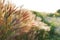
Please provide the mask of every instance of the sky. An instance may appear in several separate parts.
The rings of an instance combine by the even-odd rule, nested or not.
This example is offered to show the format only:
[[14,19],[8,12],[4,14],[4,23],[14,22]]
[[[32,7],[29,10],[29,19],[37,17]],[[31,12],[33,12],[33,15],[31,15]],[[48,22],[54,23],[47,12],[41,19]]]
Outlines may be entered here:
[[55,12],[59,9],[60,9],[60,5],[58,4],[60,4],[60,0],[9,0],[17,6],[19,6],[23,5],[23,8],[30,9],[28,10],[33,10],[43,12],[49,12],[50,14],[50,12],[54,13]]

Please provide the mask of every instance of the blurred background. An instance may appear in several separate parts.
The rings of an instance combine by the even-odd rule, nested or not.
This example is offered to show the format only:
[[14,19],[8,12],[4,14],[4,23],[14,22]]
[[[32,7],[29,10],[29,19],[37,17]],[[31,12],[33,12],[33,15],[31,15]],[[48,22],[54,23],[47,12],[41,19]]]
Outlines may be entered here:
[[56,10],[60,9],[60,5],[58,4],[60,4],[60,0],[11,0],[9,1],[13,3],[17,5],[16,6],[24,5],[23,8],[24,8],[37,11],[44,12],[50,12],[48,13],[52,12],[52,13],[56,12]]

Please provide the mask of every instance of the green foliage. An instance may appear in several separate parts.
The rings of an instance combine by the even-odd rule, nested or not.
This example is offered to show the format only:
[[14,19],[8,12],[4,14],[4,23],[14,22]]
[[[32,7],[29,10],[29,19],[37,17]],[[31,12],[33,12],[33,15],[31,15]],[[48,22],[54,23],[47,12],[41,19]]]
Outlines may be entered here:
[[54,14],[50,14],[47,16],[52,17],[54,16]]
[[[38,40],[60,40],[60,36],[57,34],[55,32],[56,27],[54,23],[52,21],[51,23],[48,21],[44,19],[46,18],[42,16],[45,16],[40,14],[41,13],[35,12],[34,12],[37,16],[41,17],[42,21],[43,22],[47,24],[47,25],[51,27],[51,28],[50,32],[47,32],[47,35],[44,36],[48,38],[41,39],[41,38]],[[49,17],[52,17],[56,14],[49,14],[49,16],[47,16],[47,17],[51,16]],[[42,36],[40,37],[44,38]],[[42,34],[43,34],[42,32],[41,36]],[[40,30],[40,32],[41,32],[41,31]]]
[[57,13],[60,13],[60,9],[59,10],[58,8]]

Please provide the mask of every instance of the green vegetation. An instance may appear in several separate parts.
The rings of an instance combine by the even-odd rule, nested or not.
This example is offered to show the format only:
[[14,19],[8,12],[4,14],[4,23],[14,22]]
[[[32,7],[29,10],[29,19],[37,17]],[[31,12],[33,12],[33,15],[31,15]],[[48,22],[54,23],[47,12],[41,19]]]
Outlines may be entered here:
[[[43,16],[45,15],[40,15],[43,14],[35,11],[33,11],[34,13],[35,14],[41,18],[43,20],[41,21],[47,24],[47,25],[51,27],[51,28],[50,32],[45,32],[48,34],[44,36],[46,37],[47,35],[47,39],[45,38],[42,40],[60,40],[60,33],[59,35],[55,33],[56,25],[54,22],[48,22],[50,21],[46,19],[45,21],[45,18],[50,17],[52,18],[53,16],[54,15],[56,14],[51,14],[47,15],[47,17]],[[56,15],[55,18],[57,17]],[[51,19],[51,21],[52,21],[52,20]],[[58,20],[57,19],[57,21],[58,21]],[[58,27],[58,26],[57,25],[57,27]]]
[[60,9],[59,10],[58,8],[57,13],[60,13]]

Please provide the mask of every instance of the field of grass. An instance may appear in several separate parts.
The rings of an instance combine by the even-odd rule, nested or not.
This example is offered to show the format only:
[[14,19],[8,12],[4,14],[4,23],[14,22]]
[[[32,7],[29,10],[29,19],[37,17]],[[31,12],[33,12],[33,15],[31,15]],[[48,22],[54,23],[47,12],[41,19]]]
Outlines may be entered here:
[[[54,13],[54,14],[45,14],[45,13],[37,12],[37,11],[31,11],[35,15],[35,17],[38,17],[41,18],[40,22],[41,22],[47,25],[48,27],[50,27],[50,31],[46,31],[42,29],[40,30],[38,29],[39,26],[36,28],[36,27],[32,27],[28,33],[25,33],[23,32],[24,30],[21,31],[22,28],[20,26],[21,21],[18,20],[21,20],[22,17],[22,15],[19,14],[21,13],[21,9],[17,10],[17,8],[13,5],[11,3],[8,3],[8,4],[4,5],[4,1],[0,1],[0,40],[60,40],[60,14],[59,13]],[[26,10],[23,10],[23,13],[26,13],[24,11],[26,11]],[[26,22],[24,20],[22,22]],[[31,21],[28,20],[29,22]],[[26,12],[27,13],[27,12]],[[22,25],[23,26],[23,25]],[[29,28],[29,27],[28,27]]]

